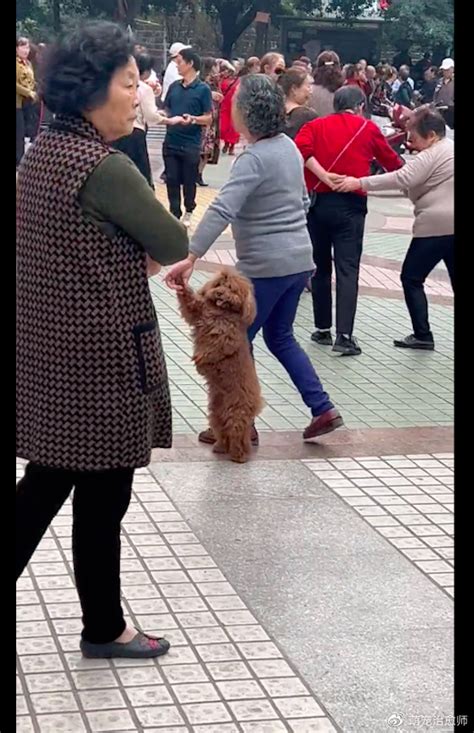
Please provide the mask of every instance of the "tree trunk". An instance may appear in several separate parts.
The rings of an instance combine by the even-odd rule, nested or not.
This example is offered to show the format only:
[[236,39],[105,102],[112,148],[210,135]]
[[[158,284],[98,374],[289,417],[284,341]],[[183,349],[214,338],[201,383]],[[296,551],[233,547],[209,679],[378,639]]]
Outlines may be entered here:
[[136,17],[141,13],[142,7],[142,0],[117,0],[117,6],[116,11],[117,19],[124,25],[133,27]]
[[53,27],[55,34],[59,34],[61,30],[60,2],[60,0],[53,0],[52,5]]
[[264,55],[265,51],[266,26],[266,24],[261,22],[256,22],[256,32],[254,54],[260,58]]
[[221,51],[224,58],[230,59],[232,55],[234,44],[255,18],[256,10],[256,6],[252,5],[239,19],[238,12],[234,7],[223,6],[219,16],[221,25],[222,37],[222,46]]
[[140,15],[142,8],[142,0],[128,0],[128,8],[126,21],[127,25],[129,25],[133,27],[135,19]]
[[237,14],[227,13],[221,17],[222,45],[221,50],[223,57],[230,60],[232,56],[233,47],[238,37],[236,33],[236,28]]
[[[255,55],[261,58],[266,51],[268,24],[257,21],[255,25],[256,29],[255,47],[254,50]],[[256,14],[259,12],[268,12],[268,0],[256,0],[255,5]]]

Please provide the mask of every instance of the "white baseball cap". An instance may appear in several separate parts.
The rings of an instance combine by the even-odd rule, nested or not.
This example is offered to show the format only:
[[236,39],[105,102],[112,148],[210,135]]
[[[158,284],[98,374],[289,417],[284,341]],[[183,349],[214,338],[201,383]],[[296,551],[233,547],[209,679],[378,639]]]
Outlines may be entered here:
[[447,70],[455,67],[454,59],[450,58],[446,58],[442,61],[441,66],[440,65],[441,70]]
[[169,54],[171,58],[173,58],[177,56],[183,49],[187,48],[191,48],[191,46],[178,42],[171,44],[169,51]]

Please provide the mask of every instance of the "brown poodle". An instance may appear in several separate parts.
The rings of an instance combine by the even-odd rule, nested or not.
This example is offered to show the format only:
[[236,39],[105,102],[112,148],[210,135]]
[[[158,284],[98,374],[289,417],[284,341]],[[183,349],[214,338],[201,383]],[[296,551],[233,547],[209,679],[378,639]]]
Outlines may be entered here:
[[228,453],[234,462],[246,462],[251,449],[251,428],[255,418],[263,407],[260,388],[247,336],[247,329],[255,319],[256,309],[252,285],[248,279],[225,269],[209,281],[196,293],[188,287],[178,294],[182,316],[193,328],[194,350],[193,360],[199,373],[206,379],[209,391],[209,422],[216,439],[215,452]]

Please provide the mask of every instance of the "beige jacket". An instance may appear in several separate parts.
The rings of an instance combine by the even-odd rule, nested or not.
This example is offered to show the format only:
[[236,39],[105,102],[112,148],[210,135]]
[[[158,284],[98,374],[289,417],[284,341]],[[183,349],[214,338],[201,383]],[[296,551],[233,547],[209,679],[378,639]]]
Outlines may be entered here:
[[376,176],[365,177],[361,179],[362,188],[368,192],[396,189],[403,190],[413,203],[415,219],[413,227],[413,236],[421,238],[454,234],[454,141],[444,138],[427,149],[419,153],[403,167],[396,171]]
[[138,93],[139,105],[137,109],[137,116],[134,127],[145,131],[147,126],[159,124],[162,124],[166,116],[160,113],[156,106],[155,96],[151,87],[140,79],[138,89]]
[[314,110],[318,117],[324,117],[334,113],[334,108],[333,103],[334,93],[330,91],[321,85],[313,84],[312,89],[311,96],[307,104],[307,106]]

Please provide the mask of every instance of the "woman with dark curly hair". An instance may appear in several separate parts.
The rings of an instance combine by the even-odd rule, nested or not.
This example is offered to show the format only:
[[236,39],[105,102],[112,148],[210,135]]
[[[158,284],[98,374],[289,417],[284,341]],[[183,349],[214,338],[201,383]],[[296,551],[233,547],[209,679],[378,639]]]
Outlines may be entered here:
[[17,456],[30,461],[16,491],[16,569],[20,576],[53,519],[74,488],[72,507],[74,572],[82,610],[83,629],[80,647],[85,657],[154,657],[166,653],[170,645],[166,640],[149,636],[126,625],[120,599],[120,524],[130,502],[135,468],[149,464],[152,448],[171,446],[171,409],[168,383],[157,319],[147,281],[161,266],[181,260],[188,250],[186,228],[164,209],[132,162],[108,143],[132,132],[138,104],[137,91],[139,77],[130,36],[114,23],[99,22],[87,25],[67,36],[52,49],[44,69],[42,93],[46,105],[57,118],[28,151],[20,166],[17,189]]
[[334,112],[333,101],[335,91],[343,85],[344,81],[339,56],[333,51],[324,51],[316,58],[316,65],[313,76],[314,82],[312,93],[308,104],[316,113],[318,117],[324,117]]
[[[334,430],[343,424],[342,418],[331,402],[320,381],[309,358],[294,337],[293,326],[300,297],[314,268],[311,243],[306,225],[306,209],[309,204],[304,181],[302,158],[292,140],[283,133],[285,126],[284,96],[280,88],[268,76],[256,74],[242,77],[233,108],[233,118],[236,128],[250,143],[236,160],[228,181],[211,204],[193,235],[188,258],[171,268],[166,278],[167,284],[176,291],[186,287],[197,259],[203,257],[220,234],[231,224],[235,241],[238,270],[252,281],[257,305],[257,316],[248,333],[250,344],[261,329],[266,346],[287,371],[313,417],[303,435],[306,441]],[[210,429],[198,436],[203,443],[215,443],[215,438]],[[258,435],[253,427],[252,443],[258,445]]]

